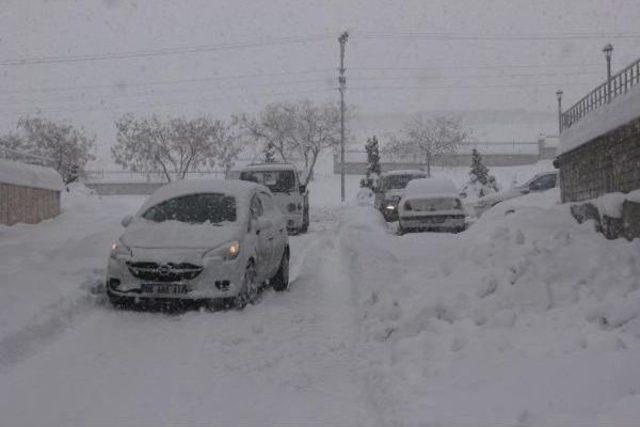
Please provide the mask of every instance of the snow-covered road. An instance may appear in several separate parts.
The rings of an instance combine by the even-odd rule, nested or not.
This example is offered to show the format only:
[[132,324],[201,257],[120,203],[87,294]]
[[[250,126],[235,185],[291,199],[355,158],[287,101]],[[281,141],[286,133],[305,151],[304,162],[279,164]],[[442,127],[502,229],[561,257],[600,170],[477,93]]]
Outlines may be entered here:
[[577,224],[553,193],[522,197],[493,208],[462,234],[430,233],[395,236],[377,212],[368,207],[334,206],[319,199],[313,207],[310,233],[292,238],[292,290],[279,294],[267,289],[259,303],[242,311],[163,313],[114,310],[97,290],[102,281],[110,244],[121,230],[119,219],[140,205],[140,197],[97,197],[73,193],[65,195],[65,212],[56,219],[33,226],[0,227],[0,426],[101,426],[230,425],[415,426],[434,425],[479,426],[636,425],[640,414],[640,367],[640,241],[607,241],[594,231],[592,224]]
[[[26,426],[225,425],[329,425],[352,426],[377,424],[376,413],[358,371],[354,348],[357,331],[347,275],[341,272],[342,260],[335,245],[336,223],[331,210],[322,212],[309,234],[291,238],[293,264],[291,291],[281,294],[266,290],[260,303],[241,312],[189,312],[171,315],[159,313],[118,311],[105,304],[83,303],[82,315],[68,315],[60,328],[12,335],[3,345],[28,347],[30,351],[5,358],[0,375],[0,425]],[[98,246],[103,244],[107,236],[93,239]],[[118,230],[112,228],[102,234],[112,234]]]

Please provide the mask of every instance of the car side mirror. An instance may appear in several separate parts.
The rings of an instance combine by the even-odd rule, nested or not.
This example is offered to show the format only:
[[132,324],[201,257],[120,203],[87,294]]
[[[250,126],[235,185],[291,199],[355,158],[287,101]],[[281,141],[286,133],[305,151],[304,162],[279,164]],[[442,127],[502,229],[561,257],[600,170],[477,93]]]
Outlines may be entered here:
[[306,193],[307,190],[306,185],[300,185],[299,188],[299,192],[302,194]]
[[121,224],[124,228],[128,227],[133,220],[133,216],[131,215],[127,215],[121,219]]

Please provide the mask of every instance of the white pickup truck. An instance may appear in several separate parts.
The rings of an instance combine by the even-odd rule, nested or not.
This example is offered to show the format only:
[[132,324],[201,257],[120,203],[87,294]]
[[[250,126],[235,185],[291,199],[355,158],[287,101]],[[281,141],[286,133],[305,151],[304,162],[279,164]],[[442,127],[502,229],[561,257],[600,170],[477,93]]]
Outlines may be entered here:
[[285,216],[287,221],[287,229],[290,234],[304,233],[308,230],[309,222],[309,194],[305,185],[301,185],[296,167],[292,164],[286,163],[260,163],[250,165],[240,169],[238,178],[242,180],[257,182],[264,185],[269,188],[278,206]]

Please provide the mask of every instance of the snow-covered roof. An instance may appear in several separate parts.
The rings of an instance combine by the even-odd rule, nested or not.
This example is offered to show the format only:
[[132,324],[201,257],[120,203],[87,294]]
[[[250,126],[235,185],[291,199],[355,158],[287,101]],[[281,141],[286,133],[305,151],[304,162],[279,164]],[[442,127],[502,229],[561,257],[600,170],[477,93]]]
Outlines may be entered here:
[[393,170],[382,173],[381,176],[385,176],[404,175],[424,175],[426,178],[426,174],[424,171],[415,169],[416,170]]
[[252,182],[236,180],[180,180],[161,187],[152,194],[144,203],[138,212],[141,214],[151,207],[165,200],[185,195],[201,193],[218,193],[232,195],[236,197],[238,205],[240,205],[247,202],[250,195],[256,190],[260,189],[269,192],[268,188],[256,183]]
[[640,117],[640,86],[634,88],[628,93],[613,99],[609,104],[604,105],[588,114],[561,133],[558,149],[558,155],[565,153],[579,147],[585,143],[635,119]]
[[433,194],[441,196],[449,196],[453,195],[457,196],[458,192],[457,188],[453,181],[447,178],[433,178],[427,178],[415,179],[409,182],[404,192],[407,195],[429,195]]
[[260,164],[256,164],[248,165],[244,167],[240,168],[240,171],[272,171],[287,170],[291,170],[296,171],[297,169],[295,165],[288,163],[262,163]]
[[0,159],[0,183],[58,191],[62,190],[64,186],[63,180],[61,176],[58,172],[51,168],[28,164],[10,160]]

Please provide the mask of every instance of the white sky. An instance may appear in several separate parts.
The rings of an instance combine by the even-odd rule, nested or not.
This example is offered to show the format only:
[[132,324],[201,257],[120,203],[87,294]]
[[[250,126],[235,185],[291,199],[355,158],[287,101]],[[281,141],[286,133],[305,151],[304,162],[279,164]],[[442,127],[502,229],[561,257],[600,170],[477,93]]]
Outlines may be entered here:
[[[432,110],[487,110],[518,109],[556,113],[555,89],[564,88],[566,107],[604,79],[605,65],[601,47],[610,40],[614,45],[614,71],[640,56],[640,0],[486,0],[348,1],[245,0],[225,1],[201,0],[162,1],[158,0],[0,0],[0,132],[11,130],[20,114],[40,112],[47,117],[68,120],[98,134],[102,160],[108,161],[108,149],[114,137],[113,119],[126,112],[192,116],[203,113],[226,119],[233,112],[254,111],[270,101],[310,98],[317,101],[338,99],[335,80],[338,57],[337,35],[347,28],[352,34],[347,46],[346,62],[348,83],[347,102],[356,106],[360,114],[381,113],[407,113]],[[14,64],[16,60],[112,54],[135,51],[155,56],[70,62]],[[153,53],[163,49],[183,50],[196,47],[197,52],[166,55]],[[402,36],[398,33],[436,33],[466,37]],[[260,46],[241,48],[240,44],[259,42]],[[369,38],[369,32],[393,35]],[[490,38],[512,34],[522,38]],[[277,43],[285,37],[296,43]]]

